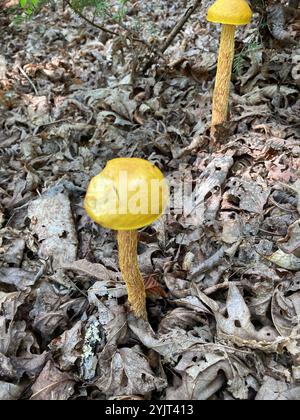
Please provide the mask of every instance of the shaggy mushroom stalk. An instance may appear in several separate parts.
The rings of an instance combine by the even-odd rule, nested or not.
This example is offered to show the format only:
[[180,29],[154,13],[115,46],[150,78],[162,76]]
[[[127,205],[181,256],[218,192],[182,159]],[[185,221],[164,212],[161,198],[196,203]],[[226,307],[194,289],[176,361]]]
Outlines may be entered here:
[[90,217],[97,223],[103,226],[117,231],[119,263],[122,276],[125,282],[128,294],[128,300],[135,315],[147,319],[146,302],[146,293],[143,278],[139,270],[137,254],[138,233],[137,229],[149,225],[161,216],[167,205],[168,199],[168,187],[163,175],[158,168],[146,160],[137,158],[117,158],[108,162],[102,172],[91,179],[89,184],[84,202],[85,209]]
[[138,317],[147,318],[146,303],[146,295],[144,282],[139,269],[137,257],[137,250],[138,236],[136,230],[127,230],[125,231],[118,231],[117,237],[118,241],[119,259],[119,264],[122,276],[126,284],[128,295],[128,299],[134,312]]
[[214,135],[216,130],[216,126],[223,123],[227,120],[231,74],[234,55],[234,41],[236,26],[248,24],[252,16],[252,11],[246,0],[217,0],[209,9],[207,15],[207,20],[211,22],[222,24],[216,76],[213,98],[211,128],[211,134]]

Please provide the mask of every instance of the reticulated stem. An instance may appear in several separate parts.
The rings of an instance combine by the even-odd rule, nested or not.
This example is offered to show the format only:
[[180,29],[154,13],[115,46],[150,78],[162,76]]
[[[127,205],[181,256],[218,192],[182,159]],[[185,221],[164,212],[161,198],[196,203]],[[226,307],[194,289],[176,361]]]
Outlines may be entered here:
[[211,129],[211,134],[215,134],[215,126],[224,122],[227,120],[229,94],[232,66],[234,54],[234,47],[235,25],[222,25],[222,29],[221,34],[216,77],[213,98]]
[[129,302],[136,316],[147,319],[146,304],[146,295],[144,281],[139,270],[137,256],[137,231],[134,230],[130,231],[118,231],[118,243],[119,263],[122,275],[127,287],[128,297]]

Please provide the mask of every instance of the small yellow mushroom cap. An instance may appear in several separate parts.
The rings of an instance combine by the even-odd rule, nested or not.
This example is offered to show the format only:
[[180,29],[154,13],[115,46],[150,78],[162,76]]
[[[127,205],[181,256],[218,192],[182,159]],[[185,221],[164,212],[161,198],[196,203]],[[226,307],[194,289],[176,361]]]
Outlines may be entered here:
[[211,22],[224,24],[235,25],[243,25],[247,24],[251,21],[252,15],[252,11],[247,1],[245,0],[216,0],[214,4],[208,9],[207,20]]
[[107,228],[118,230],[134,230],[150,224],[160,217],[168,204],[169,192],[167,183],[161,171],[151,163],[146,160],[138,158],[117,158],[108,161],[104,169],[90,181],[84,201],[84,207],[89,216],[97,223]]

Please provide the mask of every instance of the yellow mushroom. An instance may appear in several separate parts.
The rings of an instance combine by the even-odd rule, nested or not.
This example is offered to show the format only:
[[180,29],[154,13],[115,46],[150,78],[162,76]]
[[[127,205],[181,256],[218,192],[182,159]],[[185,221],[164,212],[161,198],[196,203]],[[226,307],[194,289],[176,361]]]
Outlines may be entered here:
[[207,15],[207,20],[211,22],[223,24],[221,34],[218,58],[217,71],[214,89],[212,111],[211,132],[214,136],[216,124],[217,125],[227,121],[229,92],[232,67],[234,52],[234,39],[236,26],[248,24],[251,20],[252,16],[252,11],[246,0],[216,0],[214,4],[209,8]]
[[120,269],[127,288],[129,302],[136,316],[147,319],[146,304],[146,293],[143,279],[139,270],[137,258],[137,229],[148,225],[158,219],[165,209],[168,202],[168,187],[162,172],[155,166],[146,160],[138,158],[116,158],[108,162],[102,172],[90,180],[84,202],[85,209],[89,216],[97,223],[105,227],[118,231],[118,244]]

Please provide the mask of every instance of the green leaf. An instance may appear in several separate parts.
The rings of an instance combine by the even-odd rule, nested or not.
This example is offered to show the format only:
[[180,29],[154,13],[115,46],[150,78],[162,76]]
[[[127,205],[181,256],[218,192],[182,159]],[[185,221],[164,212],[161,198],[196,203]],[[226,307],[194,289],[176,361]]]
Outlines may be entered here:
[[19,3],[20,5],[24,10],[27,15],[31,15],[32,13],[37,11],[40,6],[46,2],[43,0],[19,0]]

